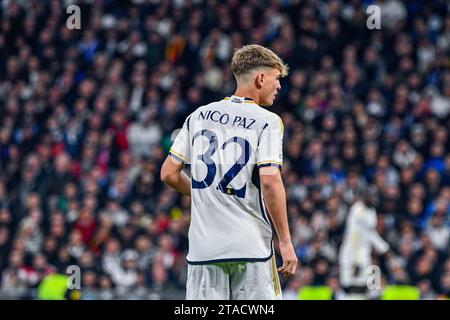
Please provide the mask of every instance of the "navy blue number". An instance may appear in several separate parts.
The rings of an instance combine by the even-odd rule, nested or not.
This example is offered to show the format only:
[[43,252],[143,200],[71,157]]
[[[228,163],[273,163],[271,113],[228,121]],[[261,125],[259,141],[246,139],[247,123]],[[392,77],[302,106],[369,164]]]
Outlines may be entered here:
[[[207,167],[207,174],[204,180],[198,181],[192,178],[192,189],[203,189],[209,187],[214,180],[217,171],[215,162],[211,158],[217,149],[218,146],[217,137],[214,132],[205,129],[198,132],[193,136],[192,143],[193,144],[195,139],[200,136],[204,136],[209,139],[210,144],[208,150],[203,154],[197,156],[197,159],[203,162]],[[238,174],[247,163],[250,157],[250,144],[245,138],[238,137],[231,138],[223,144],[222,149],[225,149],[228,144],[233,142],[239,144],[242,149],[242,153],[237,161],[224,175],[217,188],[224,193],[229,193],[231,189],[227,187],[229,184]],[[246,191],[246,183],[240,190],[233,190],[233,194],[240,198],[244,198]]]
[[212,131],[208,130],[201,130],[194,135],[192,141],[192,145],[195,139],[199,136],[204,136],[208,138],[210,143],[208,150],[202,155],[198,155],[197,159],[205,163],[207,167],[207,174],[204,180],[198,181],[192,178],[192,189],[201,189],[209,187],[213,183],[216,172],[216,166],[214,162],[211,158],[217,149],[218,144],[216,135]]
[[[248,141],[240,137],[231,138],[223,144],[222,149],[225,149],[229,143],[236,143],[240,145],[242,149],[242,154],[234,165],[227,171],[222,179],[219,183],[218,188],[220,190],[224,193],[227,193],[228,188],[228,184],[233,180],[247,163],[250,157],[250,145]],[[234,190],[235,195],[240,198],[245,198],[246,188],[246,183],[244,186],[238,190]]]

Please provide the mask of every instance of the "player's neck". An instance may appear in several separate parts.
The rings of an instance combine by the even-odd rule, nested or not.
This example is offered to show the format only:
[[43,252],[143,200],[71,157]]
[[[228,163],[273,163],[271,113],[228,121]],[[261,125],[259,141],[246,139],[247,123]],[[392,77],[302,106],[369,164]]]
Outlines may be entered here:
[[237,88],[237,89],[234,94],[234,96],[236,96],[246,98],[251,98],[255,103],[259,105],[259,96],[253,91],[255,90],[251,90],[243,88]]

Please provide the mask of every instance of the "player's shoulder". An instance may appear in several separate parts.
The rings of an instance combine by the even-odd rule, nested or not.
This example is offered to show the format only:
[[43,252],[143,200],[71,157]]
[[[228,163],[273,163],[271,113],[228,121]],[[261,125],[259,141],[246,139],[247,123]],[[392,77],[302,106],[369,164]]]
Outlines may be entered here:
[[274,112],[273,112],[262,107],[259,107],[258,110],[259,110],[261,119],[266,123],[268,127],[274,129],[276,128],[280,130],[280,132],[284,132],[284,125],[282,120],[280,116]]
[[367,211],[366,208],[365,203],[360,200],[358,200],[352,205],[351,210],[355,215],[359,217],[364,216]]
[[271,121],[275,121],[282,122],[282,120],[280,116],[276,113],[262,107],[258,108],[264,113],[261,114],[265,116],[264,117]]
[[361,200],[359,199],[357,200],[353,203],[351,207],[356,208],[360,208],[365,206],[364,202]]

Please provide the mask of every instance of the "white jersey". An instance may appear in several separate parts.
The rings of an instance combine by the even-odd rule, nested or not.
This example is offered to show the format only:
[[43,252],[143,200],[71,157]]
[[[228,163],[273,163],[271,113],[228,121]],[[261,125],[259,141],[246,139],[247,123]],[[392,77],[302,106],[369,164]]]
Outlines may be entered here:
[[[389,244],[381,238],[376,229],[377,221],[377,215],[375,209],[368,207],[361,201],[356,201],[351,207],[347,219],[346,228],[342,245],[340,249],[339,258],[341,281],[341,285],[348,286],[354,285],[361,286],[367,284],[368,268],[371,264],[371,256],[373,247],[378,253],[386,253],[389,249]],[[356,275],[354,273],[354,267],[357,266],[362,270]]]
[[283,125],[279,116],[259,106],[249,98],[232,96],[199,108],[187,117],[170,150],[170,155],[180,161],[191,165],[191,222],[189,232],[189,252],[187,258],[189,264],[199,264],[230,261],[265,261],[271,258],[273,253],[273,229],[268,213],[265,208],[263,196],[260,188],[258,167],[267,166],[276,166],[281,169],[283,158],[282,151]]
[[367,206],[361,201],[356,201],[351,207],[347,219],[346,228],[343,241],[342,252],[347,254],[343,254],[343,259],[349,259],[356,263],[363,261],[370,260],[372,249],[373,248],[380,253],[384,253],[389,249],[389,245],[380,237],[376,229],[377,221],[377,215],[375,209]]

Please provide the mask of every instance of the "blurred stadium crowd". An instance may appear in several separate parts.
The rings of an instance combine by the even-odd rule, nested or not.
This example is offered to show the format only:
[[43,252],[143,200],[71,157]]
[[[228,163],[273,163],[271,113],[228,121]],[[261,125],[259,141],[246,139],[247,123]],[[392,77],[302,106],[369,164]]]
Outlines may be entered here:
[[[386,256],[374,255],[374,263],[382,267],[382,285],[409,284],[419,288],[422,299],[450,298],[450,138],[450,8],[447,1],[353,0],[310,1],[281,0],[277,1],[140,0],[130,1],[92,0],[75,2],[81,9],[81,30],[68,30],[66,8],[73,1],[2,0],[0,14],[0,299],[37,298],[41,280],[51,273],[65,274],[69,265],[81,266],[81,299],[183,299],[186,274],[187,231],[190,217],[190,201],[162,184],[158,173],[172,141],[172,134],[195,108],[233,93],[236,86],[229,65],[233,49],[252,42],[270,47],[288,63],[291,74],[282,81],[282,91],[272,110],[281,116],[285,125],[285,161],[282,173],[288,194],[288,212],[294,242],[301,264],[298,275],[283,283],[285,299],[295,299],[304,286],[329,286],[337,300],[344,295],[339,283],[337,259],[347,211],[359,189],[375,184],[378,191],[378,232],[393,248]],[[366,6],[377,3],[381,10],[381,31],[366,28]]]

